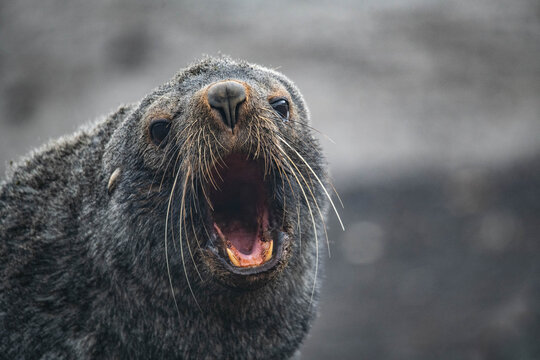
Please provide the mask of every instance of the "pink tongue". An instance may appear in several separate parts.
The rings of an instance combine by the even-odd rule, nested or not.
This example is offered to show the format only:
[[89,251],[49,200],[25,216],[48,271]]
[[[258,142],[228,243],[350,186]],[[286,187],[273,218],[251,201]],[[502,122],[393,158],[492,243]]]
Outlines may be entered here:
[[222,224],[222,229],[218,224],[214,222],[214,227],[222,239],[230,244],[239,252],[244,255],[250,255],[259,250],[257,244],[257,232],[246,229],[242,223],[238,221],[234,221],[231,223],[226,225]]
[[226,230],[226,237],[232,244],[237,250],[243,254],[248,255],[252,254],[254,249],[254,245],[256,242],[256,237],[257,235],[255,231],[249,231],[243,227],[241,223],[234,221]]

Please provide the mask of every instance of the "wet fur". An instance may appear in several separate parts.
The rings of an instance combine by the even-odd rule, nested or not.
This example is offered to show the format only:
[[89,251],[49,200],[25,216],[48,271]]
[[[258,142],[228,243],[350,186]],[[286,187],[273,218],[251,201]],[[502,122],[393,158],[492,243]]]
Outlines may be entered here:
[[[315,314],[321,250],[326,247],[322,219],[327,208],[325,164],[318,144],[308,128],[309,118],[303,99],[290,81],[274,71],[228,58],[207,58],[191,66],[137,104],[123,107],[104,120],[83,129],[75,135],[58,140],[35,152],[12,168],[0,189],[0,354],[9,358],[83,359],[216,358],[287,358],[293,355],[305,337]],[[196,205],[205,203],[199,188],[209,180],[208,165],[219,161],[219,139],[209,137],[216,132],[209,128],[204,142],[195,142],[186,136],[195,130],[194,122],[207,110],[190,102],[198,90],[214,81],[229,78],[247,79],[265,90],[277,84],[291,95],[295,114],[290,123],[282,123],[272,113],[271,108],[248,110],[260,116],[258,128],[266,131],[245,140],[254,152],[258,143],[265,147],[257,156],[268,162],[268,176],[274,177],[276,202],[280,204],[285,227],[292,240],[286,263],[261,288],[244,290],[221,280],[231,277],[206,258],[201,248],[207,239],[201,214],[209,209]],[[160,148],[149,142],[147,128],[150,115],[174,113],[174,125],[166,147]],[[111,188],[108,178],[119,168],[117,175]],[[322,184],[312,175],[317,172]]]

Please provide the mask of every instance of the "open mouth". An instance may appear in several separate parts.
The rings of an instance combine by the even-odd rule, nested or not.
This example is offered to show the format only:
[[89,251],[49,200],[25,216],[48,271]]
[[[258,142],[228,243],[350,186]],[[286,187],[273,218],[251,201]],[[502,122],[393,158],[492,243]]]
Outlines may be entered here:
[[278,251],[278,232],[272,230],[273,216],[267,189],[265,185],[263,166],[259,161],[247,159],[245,154],[234,154],[224,158],[224,163],[217,166],[213,171],[214,185],[209,185],[208,196],[213,208],[211,212],[210,220],[217,239],[218,253],[235,269],[249,268],[253,270],[266,267],[276,259]]

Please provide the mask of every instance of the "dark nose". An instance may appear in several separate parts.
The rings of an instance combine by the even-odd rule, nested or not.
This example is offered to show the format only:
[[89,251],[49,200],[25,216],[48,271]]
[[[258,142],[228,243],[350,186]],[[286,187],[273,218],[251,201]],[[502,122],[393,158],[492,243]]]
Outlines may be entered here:
[[246,100],[246,93],[244,87],[240,83],[233,81],[224,81],[226,82],[221,82],[211,85],[207,92],[207,96],[210,106],[218,110],[221,115],[222,121],[233,130],[237,122],[238,110],[239,105]]

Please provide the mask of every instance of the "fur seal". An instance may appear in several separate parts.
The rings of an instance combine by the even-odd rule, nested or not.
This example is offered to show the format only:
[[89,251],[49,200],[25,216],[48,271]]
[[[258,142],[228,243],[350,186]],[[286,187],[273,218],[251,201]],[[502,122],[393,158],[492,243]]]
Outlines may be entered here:
[[273,359],[292,357],[304,339],[313,320],[318,293],[319,254],[324,245],[324,218],[331,201],[327,191],[327,169],[320,146],[310,130],[308,109],[293,83],[277,71],[224,57],[208,57],[188,67],[136,104],[122,107],[103,120],[48,145],[16,164],[0,187],[0,353],[8,358],[41,359],[164,359],[196,358]]

